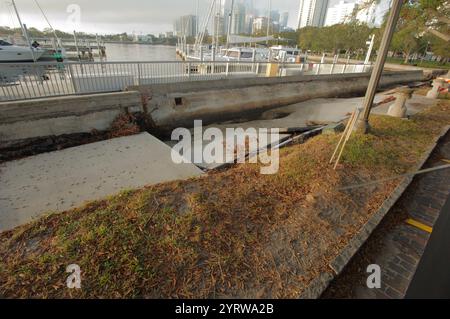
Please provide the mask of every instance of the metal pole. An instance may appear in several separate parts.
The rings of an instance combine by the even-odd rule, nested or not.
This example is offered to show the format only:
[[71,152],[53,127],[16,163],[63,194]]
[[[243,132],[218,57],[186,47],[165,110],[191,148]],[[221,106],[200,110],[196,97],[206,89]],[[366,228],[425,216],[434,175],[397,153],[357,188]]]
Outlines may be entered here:
[[196,24],[195,28],[196,40],[197,42],[199,30],[199,0],[197,0],[196,3]]
[[101,62],[103,59],[101,50],[100,46],[100,43],[98,38],[98,34],[96,32],[96,39],[98,52],[100,60]]
[[383,70],[389,48],[400,13],[403,2],[403,0],[393,0],[391,11],[390,13],[378,53],[377,58],[369,83],[363,106],[364,110],[364,114],[363,118],[359,120],[357,128],[365,134],[369,132],[370,128],[369,123],[369,118],[374,99]]
[[12,4],[18,20],[23,34],[31,51],[31,55],[34,62],[36,62],[36,60],[32,45],[31,41],[29,37],[27,28],[25,24],[23,24],[18,11],[16,4],[14,0],[12,0]]
[[20,26],[24,37],[26,36],[26,35],[23,24],[22,23],[20,16],[18,12],[16,4],[14,0],[12,0],[12,4],[14,9]]
[[73,33],[74,34],[74,38],[75,44],[76,49],[79,60],[80,61],[81,61],[81,57],[78,45],[78,41],[75,29]]
[[28,34],[28,30],[26,24],[23,24],[23,31],[25,35],[25,37],[30,49],[33,62],[36,62],[37,59],[36,58],[35,53],[32,46],[31,41]]
[[227,48],[229,47],[229,43],[231,34],[231,25],[233,20],[234,6],[234,0],[232,0],[231,5],[231,9],[230,14],[228,20],[227,40]]
[[55,38],[58,43],[60,42],[59,37],[57,35],[55,30],[48,19],[45,13],[38,2],[38,0],[35,0],[35,2],[40,11],[44,17],[52,32]]
[[269,38],[270,32],[271,14],[271,0],[269,0],[268,16],[267,19],[268,19],[267,22],[267,39],[266,44],[268,45],[269,43],[268,36]]
[[375,35],[373,35],[371,36],[371,40],[369,46],[369,47],[364,64],[369,64],[371,55],[372,53],[373,47],[374,45]]

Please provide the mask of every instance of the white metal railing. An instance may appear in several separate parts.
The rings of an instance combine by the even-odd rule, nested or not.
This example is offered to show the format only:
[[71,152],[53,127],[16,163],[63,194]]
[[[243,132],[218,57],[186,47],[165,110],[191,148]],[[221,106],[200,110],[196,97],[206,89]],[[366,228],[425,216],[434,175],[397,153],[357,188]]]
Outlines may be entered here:
[[[205,61],[177,61],[165,62],[71,62],[57,63],[49,62],[27,63],[0,63],[0,101],[8,101],[67,95],[108,92],[121,91],[131,86],[206,80],[213,80],[229,78],[306,75],[354,73],[368,72],[372,65],[354,64],[311,63],[300,64],[288,63]],[[268,73],[269,63],[271,67]]]

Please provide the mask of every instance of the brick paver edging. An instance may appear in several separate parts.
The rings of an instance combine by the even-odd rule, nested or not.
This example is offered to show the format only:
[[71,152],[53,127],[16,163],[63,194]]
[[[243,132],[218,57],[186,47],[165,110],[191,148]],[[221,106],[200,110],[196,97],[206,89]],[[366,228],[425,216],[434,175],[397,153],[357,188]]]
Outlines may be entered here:
[[[333,279],[339,275],[351,259],[364,244],[375,229],[401,196],[412,181],[414,176],[404,177],[404,179],[391,194],[389,198],[385,201],[379,209],[352,239],[349,243],[342,251],[339,256],[328,265],[332,269],[332,273],[328,272],[324,272],[314,279],[302,294],[300,298],[303,299],[318,299],[326,289]],[[439,140],[446,135],[450,128],[450,124],[441,131],[440,135],[436,137],[433,143],[425,153],[416,168],[416,170],[420,170],[427,161],[438,144]]]

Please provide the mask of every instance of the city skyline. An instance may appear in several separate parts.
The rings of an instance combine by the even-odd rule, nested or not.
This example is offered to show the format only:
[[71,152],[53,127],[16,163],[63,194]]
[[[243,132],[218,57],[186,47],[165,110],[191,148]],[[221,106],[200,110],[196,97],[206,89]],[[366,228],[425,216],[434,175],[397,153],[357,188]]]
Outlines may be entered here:
[[[175,30],[174,23],[179,17],[187,15],[195,15],[197,11],[197,0],[185,1],[181,2],[177,0],[169,1],[154,0],[151,4],[137,0],[128,0],[129,5],[125,8],[121,3],[114,1],[109,1],[107,6],[105,1],[101,0],[93,2],[86,0],[77,0],[78,5],[81,10],[80,15],[80,23],[75,29],[79,32],[93,32],[103,34],[131,33],[142,34],[157,34]],[[236,19],[238,23],[232,26],[232,33],[251,33],[254,18],[267,16],[268,8],[268,1],[236,0],[236,8],[245,3],[245,14],[238,15]],[[72,13],[69,9],[71,0],[38,0],[41,6],[54,28],[71,33],[74,27],[66,23]],[[283,27],[297,29],[298,25],[299,7],[299,2],[310,2],[315,0],[290,1],[286,0],[272,0],[272,11],[277,13],[277,21]],[[23,21],[29,27],[35,27],[41,30],[49,26],[37,6],[24,0],[15,0]],[[19,24],[11,7],[6,0],[0,0],[0,25],[19,28]],[[209,0],[198,0],[199,8],[199,25],[201,25],[208,9]],[[224,9],[228,14],[231,0],[217,1],[223,4],[222,15],[223,20],[221,23],[226,32],[228,28],[228,19],[224,18]],[[339,4],[340,0],[327,0],[328,5],[325,10]],[[208,30],[212,33],[214,32],[214,14],[208,26]],[[358,0],[350,0],[346,2],[354,3]],[[137,10],[140,5],[143,10]],[[284,15],[284,21],[280,20]],[[120,16],[116,12],[121,12]]]
[[[134,31],[139,34],[158,34],[173,30],[174,21],[182,15],[196,14],[196,6],[197,0],[154,0],[150,1],[136,0],[129,0],[125,2],[110,0],[99,0],[95,1],[85,0],[37,0],[54,28],[68,32],[73,32],[73,26],[67,23],[70,12],[66,12],[73,3],[81,8],[81,22],[76,31],[81,32],[92,32],[104,34],[114,34],[126,32],[130,34]],[[35,27],[41,30],[49,27],[35,3],[29,0],[15,0],[23,21],[29,27]],[[289,12],[288,26],[295,28],[297,18],[298,0],[272,0],[272,8],[281,12]],[[10,4],[11,0],[0,0],[0,26],[20,27]],[[268,1],[243,0],[253,3],[255,9],[260,11],[262,15],[266,15],[268,10]],[[210,0],[199,0],[199,15],[201,19],[205,16]],[[339,0],[330,0],[331,3]]]

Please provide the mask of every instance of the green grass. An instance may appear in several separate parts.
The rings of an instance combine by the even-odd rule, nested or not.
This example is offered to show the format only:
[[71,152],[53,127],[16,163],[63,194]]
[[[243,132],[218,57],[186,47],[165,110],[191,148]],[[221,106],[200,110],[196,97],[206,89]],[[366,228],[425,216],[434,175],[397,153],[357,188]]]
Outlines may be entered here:
[[405,64],[404,59],[400,58],[387,58],[387,62],[390,63],[398,64],[415,66],[425,68],[447,69],[450,69],[450,64],[449,62],[445,63],[441,63],[433,61],[426,61],[418,60],[410,62]]

